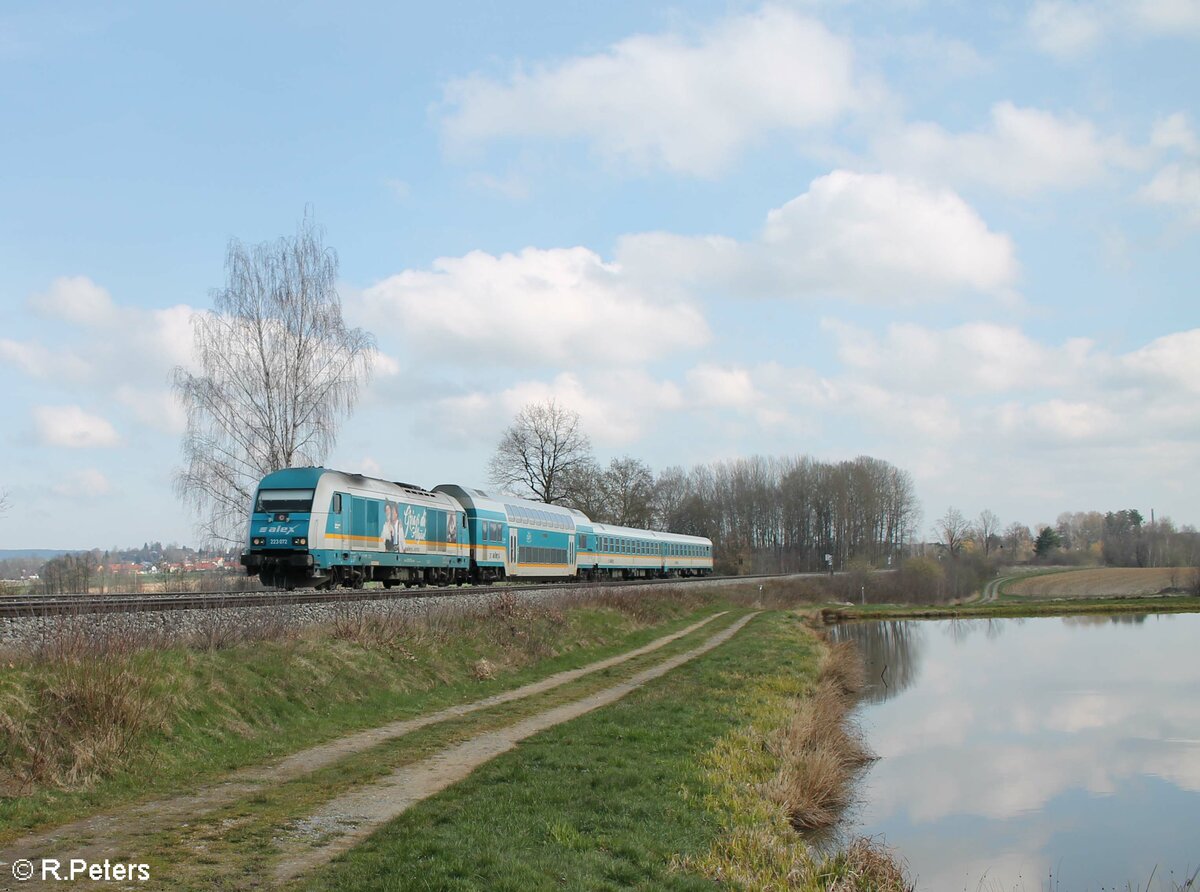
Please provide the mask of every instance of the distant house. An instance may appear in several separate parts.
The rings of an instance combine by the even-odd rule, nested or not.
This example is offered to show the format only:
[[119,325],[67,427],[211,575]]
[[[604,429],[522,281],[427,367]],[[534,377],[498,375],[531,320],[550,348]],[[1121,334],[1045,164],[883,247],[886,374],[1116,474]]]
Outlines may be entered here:
[[113,562],[108,565],[99,567],[101,572],[106,572],[113,576],[134,575],[139,575],[143,572],[142,565],[129,562]]

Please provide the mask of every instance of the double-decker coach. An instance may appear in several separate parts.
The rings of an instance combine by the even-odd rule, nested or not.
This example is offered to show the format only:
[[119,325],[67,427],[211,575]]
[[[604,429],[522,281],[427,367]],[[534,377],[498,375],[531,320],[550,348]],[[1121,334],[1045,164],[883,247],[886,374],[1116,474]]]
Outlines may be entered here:
[[568,508],[506,496],[492,496],[482,490],[463,487],[455,484],[443,484],[434,488],[434,492],[443,493],[456,499],[465,509],[472,542],[471,561],[472,578],[483,580],[514,578],[530,580],[573,578],[576,574],[576,518],[584,515]]

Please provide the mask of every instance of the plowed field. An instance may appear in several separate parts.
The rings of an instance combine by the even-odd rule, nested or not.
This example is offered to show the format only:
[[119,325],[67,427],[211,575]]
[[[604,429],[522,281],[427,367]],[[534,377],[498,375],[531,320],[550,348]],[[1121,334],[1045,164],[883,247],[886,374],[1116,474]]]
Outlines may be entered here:
[[1004,594],[1036,598],[1130,596],[1155,595],[1169,589],[1188,588],[1194,571],[1188,568],[1103,568],[1054,573],[1010,582],[1004,586]]

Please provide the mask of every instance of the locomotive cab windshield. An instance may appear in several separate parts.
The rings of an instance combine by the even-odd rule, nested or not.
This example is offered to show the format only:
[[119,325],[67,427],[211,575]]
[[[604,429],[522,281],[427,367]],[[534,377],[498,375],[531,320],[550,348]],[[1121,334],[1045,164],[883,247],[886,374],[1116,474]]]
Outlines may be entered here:
[[310,512],[312,505],[314,490],[288,489],[263,489],[258,492],[254,513],[299,512]]

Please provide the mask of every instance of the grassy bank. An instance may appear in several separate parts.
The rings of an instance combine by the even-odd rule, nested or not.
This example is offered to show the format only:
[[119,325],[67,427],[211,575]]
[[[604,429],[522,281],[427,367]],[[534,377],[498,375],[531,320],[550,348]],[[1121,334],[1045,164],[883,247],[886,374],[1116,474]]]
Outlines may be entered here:
[[202,639],[192,646],[150,647],[132,640],[91,638],[69,629],[33,655],[7,657],[0,667],[0,841],[123,802],[183,789],[245,765],[259,763],[358,729],[474,699],[636,646],[719,608],[712,592],[675,591],[667,594],[564,596],[532,609],[510,595],[474,612],[437,610],[386,615],[349,610],[330,626],[310,628],[266,628]]
[[1189,596],[1162,596],[1158,597],[1081,598],[1043,600],[1000,601],[988,603],[968,603],[956,605],[887,604],[839,605],[821,608],[820,612],[825,622],[859,619],[983,618],[1059,616],[1086,614],[1149,613],[1182,613],[1200,612],[1200,598]]
[[[415,807],[301,885],[310,889],[710,889],[716,877],[746,888],[818,889],[857,877],[849,888],[902,888],[881,878],[900,876],[890,858],[860,842],[833,860],[823,860],[805,844],[796,829],[835,818],[863,752],[841,722],[852,677],[842,658],[822,663],[824,646],[796,615],[780,611],[761,615],[727,643],[606,708],[540,734],[479,769],[466,780]],[[821,786],[827,795],[811,797],[809,785]]]

